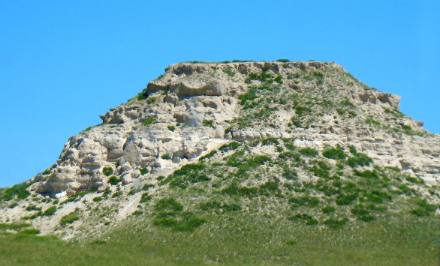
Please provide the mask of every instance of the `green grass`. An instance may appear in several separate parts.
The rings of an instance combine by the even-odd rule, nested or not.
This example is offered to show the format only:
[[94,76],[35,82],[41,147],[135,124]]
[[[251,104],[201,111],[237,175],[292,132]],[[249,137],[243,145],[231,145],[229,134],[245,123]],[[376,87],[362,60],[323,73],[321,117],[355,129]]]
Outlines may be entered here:
[[43,212],[42,215],[45,216],[52,216],[57,211],[57,207],[55,206],[51,206],[53,207],[50,207]]
[[345,152],[343,148],[338,146],[339,147],[332,148],[334,147],[327,147],[322,151],[323,156],[329,159],[338,160],[345,160],[346,156]]
[[13,199],[23,199],[27,198],[30,194],[27,190],[29,186],[29,184],[25,183],[21,183],[5,189],[1,190],[0,191],[0,201],[9,201]]
[[143,123],[144,126],[149,126],[155,123],[156,123],[156,118],[154,117],[149,117],[145,119],[144,119],[142,123]]
[[60,221],[60,225],[63,226],[70,224],[80,219],[80,218],[77,212],[75,211],[74,211],[62,217]]
[[120,181],[121,183],[121,179],[119,177],[115,176],[111,176],[108,180],[108,182],[112,185],[117,185]]
[[306,148],[302,148],[298,150],[299,153],[305,156],[310,157],[316,157],[319,153],[316,149],[309,147],[304,147]]
[[105,166],[107,167],[104,167],[102,171],[105,176],[111,176],[114,172],[113,168],[109,166]]
[[327,223],[335,229],[321,229],[316,226],[307,225],[305,216],[295,221],[276,221],[255,216],[235,215],[229,216],[211,216],[212,226],[203,226],[192,232],[181,232],[149,226],[143,223],[129,223],[107,234],[101,239],[79,242],[64,242],[51,237],[43,237],[32,234],[24,236],[16,235],[0,235],[0,265],[23,265],[38,266],[67,265],[71,266],[82,265],[159,265],[253,265],[315,265],[338,266],[353,265],[366,266],[381,265],[385,266],[404,265],[416,265],[437,266],[438,262],[439,221],[431,219],[416,219],[400,218],[361,223],[355,226],[338,229],[343,220],[329,219]]

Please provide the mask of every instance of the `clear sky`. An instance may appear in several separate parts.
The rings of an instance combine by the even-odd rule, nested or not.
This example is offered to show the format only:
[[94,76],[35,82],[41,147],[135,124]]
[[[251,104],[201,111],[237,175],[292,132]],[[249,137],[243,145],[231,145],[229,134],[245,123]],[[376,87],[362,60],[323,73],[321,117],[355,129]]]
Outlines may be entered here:
[[257,0],[197,1],[138,1],[86,0],[64,1],[0,0],[0,109],[1,119],[0,142],[0,186],[5,186],[26,180],[54,163],[68,137],[76,134],[88,126],[100,123],[99,115],[125,101],[144,88],[147,82],[162,73],[166,66],[176,62],[194,60],[217,61],[237,59],[272,60],[280,58],[295,60],[317,60],[334,61],[342,65],[361,80],[373,87],[402,96],[402,111],[418,120],[424,121],[427,129],[440,134],[440,114],[439,110],[440,92],[440,3],[434,0],[394,1],[373,0],[367,1],[303,1],[285,0],[261,1]]

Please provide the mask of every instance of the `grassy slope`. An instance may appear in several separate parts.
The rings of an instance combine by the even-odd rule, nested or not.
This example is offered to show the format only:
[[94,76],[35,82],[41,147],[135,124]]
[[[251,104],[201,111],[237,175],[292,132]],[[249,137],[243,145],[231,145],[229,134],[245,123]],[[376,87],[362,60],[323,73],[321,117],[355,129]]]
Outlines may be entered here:
[[151,222],[125,225],[104,237],[105,241],[78,243],[67,243],[52,239],[18,235],[0,235],[0,265],[173,265],[349,265],[437,265],[439,252],[438,245],[440,224],[438,220],[414,218],[365,223],[337,230],[301,225],[285,221],[272,222],[268,219],[238,215],[239,216],[215,216],[213,222],[201,227],[193,233],[184,232],[175,232],[151,226]]

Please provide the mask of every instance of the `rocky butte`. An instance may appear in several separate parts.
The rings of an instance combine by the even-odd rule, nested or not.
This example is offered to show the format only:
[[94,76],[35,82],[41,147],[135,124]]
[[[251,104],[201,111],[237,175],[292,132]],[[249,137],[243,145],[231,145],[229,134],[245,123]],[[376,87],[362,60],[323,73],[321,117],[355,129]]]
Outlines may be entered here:
[[[69,139],[56,163],[27,182],[0,192],[0,222],[28,221],[43,233],[55,233],[67,239],[96,234],[125,220],[146,217],[156,226],[172,227],[176,230],[195,230],[209,222],[208,211],[214,207],[224,212],[261,212],[270,213],[279,218],[319,226],[336,226],[358,221],[367,222],[382,216],[400,213],[419,216],[436,215],[440,196],[438,188],[440,180],[440,136],[427,132],[421,123],[406,116],[399,111],[399,96],[378,91],[363,84],[335,63],[319,62],[290,62],[283,60],[272,62],[179,63],[168,67],[163,75],[148,84],[147,88],[124,104],[112,109],[102,116],[102,124],[89,128]],[[319,205],[327,209],[319,212],[313,208]]]

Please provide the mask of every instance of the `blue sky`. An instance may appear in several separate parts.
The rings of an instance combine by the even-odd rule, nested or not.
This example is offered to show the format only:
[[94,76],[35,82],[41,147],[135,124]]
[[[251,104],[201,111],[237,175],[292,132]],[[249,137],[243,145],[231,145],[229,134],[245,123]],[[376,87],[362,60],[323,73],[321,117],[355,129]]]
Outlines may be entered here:
[[0,140],[0,186],[5,186],[26,180],[55,162],[66,140],[88,126],[100,123],[99,115],[125,101],[144,88],[147,82],[162,73],[166,66],[175,62],[193,60],[219,61],[237,59],[272,60],[280,58],[295,60],[316,60],[335,61],[366,83],[381,90],[402,95],[402,112],[424,122],[427,129],[440,133],[439,101],[440,97],[440,5],[438,1],[292,1],[261,1],[257,0],[225,1],[114,1],[108,0],[44,1],[0,0],[0,105],[1,121]]

